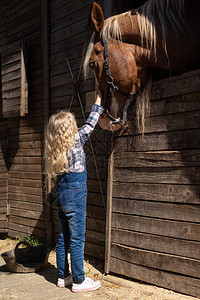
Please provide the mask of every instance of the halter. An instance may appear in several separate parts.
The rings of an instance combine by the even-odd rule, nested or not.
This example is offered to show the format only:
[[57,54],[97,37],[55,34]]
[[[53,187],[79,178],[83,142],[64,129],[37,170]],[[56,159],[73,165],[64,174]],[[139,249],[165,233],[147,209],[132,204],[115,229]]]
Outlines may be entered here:
[[[135,100],[137,95],[137,93],[127,93],[120,90],[114,83],[113,77],[112,77],[110,69],[110,61],[108,51],[108,42],[106,39],[102,38],[101,42],[104,47],[104,61],[105,59],[104,65],[103,63],[105,69],[107,80],[107,87],[106,94],[105,105],[104,110],[107,116],[112,122],[111,124],[120,124],[120,123],[124,124],[127,120],[127,111],[130,104],[133,99]],[[122,119],[120,118],[117,119],[112,116],[109,111],[110,107],[110,97],[111,89],[113,89],[113,90],[121,95],[125,96],[127,98],[123,109],[123,117]]]

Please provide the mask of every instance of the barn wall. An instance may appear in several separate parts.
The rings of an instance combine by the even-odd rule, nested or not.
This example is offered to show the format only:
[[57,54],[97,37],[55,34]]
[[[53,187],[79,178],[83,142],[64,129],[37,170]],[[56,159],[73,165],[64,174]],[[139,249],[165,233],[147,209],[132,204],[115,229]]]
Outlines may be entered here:
[[0,151],[0,233],[7,233],[7,226],[8,228],[7,219],[7,205],[8,195],[7,191],[8,185],[8,175],[6,163],[8,157],[7,156],[7,122],[4,122],[4,126],[0,129],[0,146],[1,144]]
[[[6,163],[7,159],[7,144],[8,146],[7,139],[7,121],[1,121],[2,127],[0,124],[0,232],[7,232],[7,219],[6,215],[7,209],[7,201],[8,195],[7,191],[8,181],[8,175]],[[2,1],[2,7],[0,13],[0,45],[3,45],[5,42],[5,25],[4,23],[6,19],[6,10],[5,5],[6,1]],[[1,48],[0,50],[0,55],[2,55]]]
[[[0,18],[3,25],[0,30],[4,31],[4,39],[0,39],[0,48],[5,54],[7,47],[22,39],[26,41],[28,49],[29,99],[28,108],[28,114],[24,117],[9,117],[7,120],[0,123],[1,129],[3,132],[4,122],[7,126],[7,131],[6,135],[7,143],[7,151],[5,152],[7,156],[7,161],[4,159],[2,164],[0,176],[2,178],[5,171],[3,164],[7,163],[8,177],[7,194],[3,197],[8,199],[9,208],[8,225],[8,236],[14,237],[33,234],[44,240],[45,234],[45,226],[43,210],[42,173],[42,150],[43,128],[43,86],[42,77],[43,73],[42,58],[42,38],[41,15],[41,7],[40,0],[29,1],[25,0],[12,0],[1,3],[1,12],[4,16],[4,19]],[[10,87],[10,92],[15,92],[15,73],[8,61],[8,72],[7,77],[12,79]],[[13,51],[13,55],[11,60],[13,61],[15,48]]]
[[[69,109],[71,102],[71,111],[75,113],[79,128],[84,124],[84,120],[79,101],[74,90],[68,66],[66,62],[66,56],[69,61],[74,77],[77,78],[88,40],[86,29],[87,22],[91,0],[83,1],[60,1],[52,0],[50,5],[51,25],[50,60],[50,73],[51,113],[61,109]],[[85,148],[87,159],[88,183],[87,227],[86,234],[86,238],[85,253],[103,258],[104,258],[105,228],[106,185],[107,177],[107,161],[109,154],[109,140],[110,136],[97,127],[92,136],[92,147],[89,141],[86,143]],[[88,117],[88,112],[86,112],[86,97],[88,92],[96,90],[93,75],[90,75],[89,79],[84,82],[82,72],[81,73],[77,88],[80,93],[81,99],[83,106],[84,114]],[[57,212],[54,204],[53,209],[55,240],[56,242],[59,229]],[[103,1],[98,1],[99,5],[103,6]],[[95,156],[98,172],[96,170],[94,156]],[[53,202],[55,204],[55,193]],[[94,155],[93,157],[92,152],[93,147]],[[75,94],[74,98],[71,97]]]
[[189,73],[183,76],[161,82],[154,87],[152,95],[151,114],[146,120],[146,127],[144,139],[138,130],[133,129],[121,136],[116,134],[114,149],[113,192],[111,221],[110,271],[177,291],[195,296],[200,296],[200,257],[199,253],[200,241],[200,173],[199,169],[200,163],[200,98],[199,71]]

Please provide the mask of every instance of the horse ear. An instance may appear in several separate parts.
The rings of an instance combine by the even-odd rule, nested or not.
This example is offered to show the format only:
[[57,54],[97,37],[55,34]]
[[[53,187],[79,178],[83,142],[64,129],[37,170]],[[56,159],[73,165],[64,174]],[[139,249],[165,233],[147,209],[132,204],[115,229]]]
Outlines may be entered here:
[[104,24],[104,17],[103,12],[100,6],[95,2],[92,3],[91,14],[91,19],[93,23],[96,34],[98,34],[100,38],[101,37]]

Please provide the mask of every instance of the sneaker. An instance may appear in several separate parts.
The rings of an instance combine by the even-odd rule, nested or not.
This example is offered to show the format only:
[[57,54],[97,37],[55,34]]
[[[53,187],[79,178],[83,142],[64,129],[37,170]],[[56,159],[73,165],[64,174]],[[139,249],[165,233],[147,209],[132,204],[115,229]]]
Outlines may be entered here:
[[57,285],[58,287],[63,288],[67,286],[68,286],[72,285],[73,281],[71,273],[69,276],[63,279],[62,278],[58,278]]
[[94,282],[91,278],[87,277],[86,277],[84,281],[80,284],[73,283],[72,286],[72,292],[82,292],[93,291],[101,287],[101,283],[98,281]]

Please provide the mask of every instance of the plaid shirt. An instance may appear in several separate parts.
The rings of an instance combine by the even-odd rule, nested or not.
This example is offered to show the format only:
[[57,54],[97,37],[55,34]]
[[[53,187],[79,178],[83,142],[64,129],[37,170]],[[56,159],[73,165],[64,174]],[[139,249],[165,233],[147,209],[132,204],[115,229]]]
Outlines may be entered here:
[[100,115],[103,111],[103,107],[96,104],[95,103],[92,107],[91,112],[86,122],[86,124],[81,127],[76,135],[76,139],[75,146],[70,149],[70,152],[68,157],[69,165],[69,172],[75,173],[79,173],[84,171],[86,158],[85,157],[85,153],[83,149],[83,146],[87,140],[88,140],[96,125],[98,121]]

